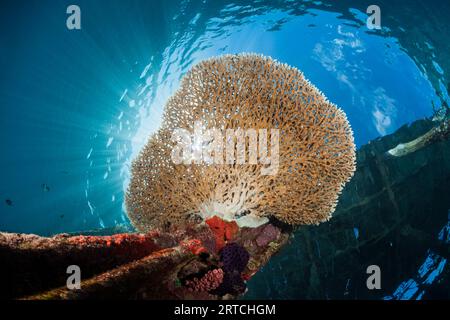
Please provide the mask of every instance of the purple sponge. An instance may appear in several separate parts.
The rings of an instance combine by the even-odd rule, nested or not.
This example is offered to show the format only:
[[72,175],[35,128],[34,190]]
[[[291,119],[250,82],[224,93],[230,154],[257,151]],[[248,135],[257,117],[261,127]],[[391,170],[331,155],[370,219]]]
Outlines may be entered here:
[[249,260],[249,254],[245,248],[240,245],[236,243],[228,243],[222,250],[220,255],[222,264],[223,264],[223,269],[227,272],[238,271],[236,272],[241,273],[246,267]]
[[234,271],[235,272],[229,272],[224,274],[223,281],[218,288],[214,291],[211,293],[216,294],[222,296],[227,294],[238,295],[244,293],[246,289],[246,285],[241,276],[238,272]]

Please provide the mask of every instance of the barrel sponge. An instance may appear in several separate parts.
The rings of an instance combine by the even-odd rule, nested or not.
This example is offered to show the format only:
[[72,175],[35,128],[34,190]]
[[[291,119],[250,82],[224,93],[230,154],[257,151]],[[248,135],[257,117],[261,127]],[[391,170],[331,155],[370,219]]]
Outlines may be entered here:
[[[318,224],[329,219],[334,211],[340,192],[355,170],[355,148],[352,130],[344,112],[332,103],[295,68],[278,62],[269,57],[253,54],[238,54],[221,56],[202,61],[191,69],[182,79],[181,86],[168,101],[165,108],[161,128],[153,135],[132,164],[131,179],[126,198],[128,215],[135,226],[141,231],[183,224],[189,221],[202,221],[216,215],[228,221],[236,220],[239,226],[257,226],[267,221],[270,216],[290,225]],[[261,169],[268,167],[265,163],[225,164],[174,164],[170,155],[176,143],[172,138],[173,129],[182,128],[194,132],[194,123],[201,121],[203,128],[236,129],[256,129],[279,129],[279,164],[276,174],[263,174]],[[246,160],[250,152],[246,149]]]

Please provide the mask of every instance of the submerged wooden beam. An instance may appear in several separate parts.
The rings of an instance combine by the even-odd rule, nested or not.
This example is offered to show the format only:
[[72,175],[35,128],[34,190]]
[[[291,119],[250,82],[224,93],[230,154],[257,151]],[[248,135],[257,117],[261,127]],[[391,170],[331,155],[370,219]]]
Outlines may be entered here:
[[79,266],[83,273],[83,277],[90,277],[128,262],[140,259],[164,248],[171,247],[178,243],[168,235],[163,236],[157,232],[146,234],[124,234],[104,237],[94,236],[80,236],[70,237],[66,235],[60,235],[50,238],[41,237],[36,235],[0,233],[0,280],[1,284],[0,298],[6,299],[20,297],[64,285],[68,276],[67,271],[68,266],[73,265]]
[[[226,222],[217,217],[207,223],[193,226],[188,226],[183,230],[175,230],[170,233],[151,232],[146,234],[122,234],[110,236],[76,236],[60,235],[49,238],[33,235],[0,233],[0,279],[2,286],[0,291],[2,299],[58,300],[65,299],[232,299],[245,292],[246,282],[287,242],[291,230],[283,231],[270,223],[257,228],[238,228],[235,223]],[[68,267],[74,265],[80,268],[80,288],[67,287],[67,280],[71,275],[66,272]],[[223,250],[228,251],[231,257],[237,252],[241,258],[229,258],[225,262],[222,254]],[[223,276],[214,283],[214,276]]]
[[177,270],[180,264],[187,263],[193,257],[180,248],[170,248],[155,252],[143,258],[129,263],[86,280],[81,282],[81,289],[69,289],[65,286],[25,298],[28,300],[55,300],[104,299],[172,299],[177,297],[171,292],[169,283],[176,277]]
[[391,149],[387,151],[387,154],[394,157],[402,157],[426,147],[434,142],[443,141],[449,138],[450,134],[450,120],[444,121],[424,134],[413,140],[408,142],[398,144],[396,147]]

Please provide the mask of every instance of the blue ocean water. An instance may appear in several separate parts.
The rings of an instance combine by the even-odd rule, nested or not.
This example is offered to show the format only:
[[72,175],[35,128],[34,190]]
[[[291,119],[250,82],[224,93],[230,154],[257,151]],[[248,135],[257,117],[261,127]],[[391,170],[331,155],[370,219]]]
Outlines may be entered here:
[[[177,88],[181,77],[196,63],[208,57],[229,53],[254,52],[264,54],[296,67],[330,99],[346,112],[354,130],[357,145],[361,146],[376,138],[393,132],[401,126],[421,118],[432,116],[434,108],[448,100],[445,59],[439,48],[445,44],[425,36],[434,33],[432,24],[445,23],[438,18],[429,19],[422,36],[412,40],[406,27],[413,24],[411,15],[395,17],[396,24],[382,25],[382,30],[369,30],[366,25],[365,2],[353,5],[344,0],[341,7],[332,1],[150,1],[142,0],[122,1],[80,0],[75,2],[81,9],[82,30],[66,29],[66,8],[74,1],[32,0],[2,1],[0,13],[0,117],[1,139],[0,227],[1,231],[35,233],[44,235],[129,225],[124,206],[124,193],[129,177],[130,162],[148,138],[158,127],[165,102]],[[383,13],[392,15],[389,1],[378,1]],[[418,6],[415,11],[418,16],[422,12]],[[410,7],[414,10],[414,1],[410,1]],[[355,238],[360,234],[355,228]]]

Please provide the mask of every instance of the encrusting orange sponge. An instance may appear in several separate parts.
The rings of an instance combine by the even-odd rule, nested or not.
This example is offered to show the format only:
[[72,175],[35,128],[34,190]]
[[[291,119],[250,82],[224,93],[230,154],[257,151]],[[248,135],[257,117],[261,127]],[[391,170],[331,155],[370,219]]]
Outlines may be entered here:
[[[193,221],[206,220],[216,215],[227,221],[235,221],[240,226],[254,227],[267,223],[269,215],[290,225],[317,224],[330,218],[336,206],[339,193],[355,172],[355,148],[352,130],[344,112],[332,103],[295,68],[278,62],[271,58],[253,54],[241,54],[216,57],[201,62],[192,68],[182,79],[181,86],[169,100],[165,108],[162,126],[150,139],[132,165],[132,177],[126,197],[128,215],[139,231],[147,231],[155,228],[166,229],[170,226],[180,226]],[[269,167],[265,161],[239,163],[236,159],[230,162],[218,151],[214,151],[214,156],[222,157],[223,163],[174,163],[172,156],[178,142],[173,139],[173,131],[180,128],[193,133],[199,122],[204,129],[217,129],[224,132],[228,129],[271,133],[267,139],[272,154],[274,142],[278,142],[279,148],[274,171],[263,173]],[[250,159],[250,136],[245,136],[245,159]],[[273,129],[278,131],[279,141],[272,139],[275,135]]]

